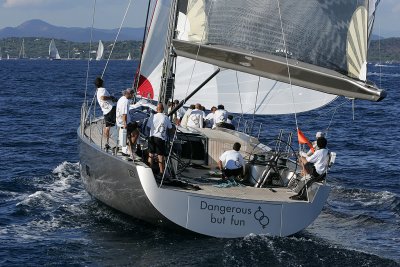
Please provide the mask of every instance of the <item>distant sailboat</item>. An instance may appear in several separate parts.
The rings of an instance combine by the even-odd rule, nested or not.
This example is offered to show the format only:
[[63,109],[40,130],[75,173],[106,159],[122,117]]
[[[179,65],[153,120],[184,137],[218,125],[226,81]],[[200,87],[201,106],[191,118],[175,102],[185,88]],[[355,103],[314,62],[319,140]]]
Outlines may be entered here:
[[20,59],[24,59],[27,58],[25,51],[24,43],[24,39],[22,39],[22,42],[18,58]]
[[49,58],[52,60],[60,60],[61,58],[55,44],[54,39],[52,39],[49,46]]
[[131,56],[130,51],[127,58],[127,60],[131,60]]
[[104,46],[101,40],[99,40],[98,49],[97,48],[96,59],[97,61],[102,59],[104,50]]

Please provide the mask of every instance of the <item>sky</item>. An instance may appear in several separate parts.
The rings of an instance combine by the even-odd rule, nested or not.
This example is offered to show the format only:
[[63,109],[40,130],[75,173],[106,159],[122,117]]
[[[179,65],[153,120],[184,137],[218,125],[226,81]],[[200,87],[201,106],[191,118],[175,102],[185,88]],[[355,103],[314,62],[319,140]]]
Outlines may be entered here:
[[[146,0],[0,0],[0,29],[10,26],[15,27],[28,20],[33,19],[40,19],[57,26],[74,27],[90,27],[92,23],[93,6],[96,1],[96,9],[94,21],[94,27],[104,29],[119,28],[129,3],[131,1],[126,18],[124,22],[124,26],[131,27],[142,27],[145,22],[145,17],[148,1]],[[400,0],[382,0],[378,9],[374,29],[374,33],[383,37],[400,37]]]

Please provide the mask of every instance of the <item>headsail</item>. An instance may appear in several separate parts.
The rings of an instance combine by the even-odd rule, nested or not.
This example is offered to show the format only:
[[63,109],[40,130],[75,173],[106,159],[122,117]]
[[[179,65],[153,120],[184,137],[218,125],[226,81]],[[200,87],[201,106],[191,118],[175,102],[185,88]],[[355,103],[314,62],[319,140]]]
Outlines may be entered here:
[[61,59],[61,58],[55,44],[54,39],[52,39],[49,46],[49,58],[52,59]]
[[[215,0],[181,1],[179,13],[187,17],[187,24],[192,25],[190,13],[197,14],[194,23],[200,27],[189,28],[189,32],[185,35],[179,35],[174,44],[177,54],[183,56],[227,68],[297,85],[319,91],[342,96],[378,101],[385,97],[385,92],[366,82],[365,83],[368,39],[368,28],[373,22],[369,16],[369,1],[339,1],[317,0],[281,1],[271,0],[260,0],[256,2],[243,0]],[[198,22],[204,16],[204,22]]]
[[102,59],[104,50],[104,46],[101,40],[99,40],[98,47],[96,54],[96,60],[100,60]]

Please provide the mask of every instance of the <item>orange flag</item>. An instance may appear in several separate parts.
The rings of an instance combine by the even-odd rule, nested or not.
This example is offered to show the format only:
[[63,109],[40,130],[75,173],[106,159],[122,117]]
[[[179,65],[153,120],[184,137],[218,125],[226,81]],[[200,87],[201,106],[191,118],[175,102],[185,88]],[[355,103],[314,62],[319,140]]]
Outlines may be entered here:
[[298,128],[297,130],[298,136],[298,140],[299,144],[307,144],[313,153],[315,152],[315,149],[314,149],[312,144],[311,143],[305,136],[302,131]]

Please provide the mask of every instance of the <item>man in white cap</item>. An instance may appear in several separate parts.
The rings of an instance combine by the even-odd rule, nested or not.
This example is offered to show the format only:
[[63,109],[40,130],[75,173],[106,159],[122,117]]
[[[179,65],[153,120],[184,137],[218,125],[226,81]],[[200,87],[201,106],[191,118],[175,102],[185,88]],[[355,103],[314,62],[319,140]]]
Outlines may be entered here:
[[[317,144],[317,140],[320,138],[325,138],[325,133],[319,131],[319,132],[316,133],[316,140],[312,142],[312,143],[314,150],[315,151],[319,149]],[[307,157],[311,156],[314,152],[310,149],[307,153],[302,152],[300,156]]]

